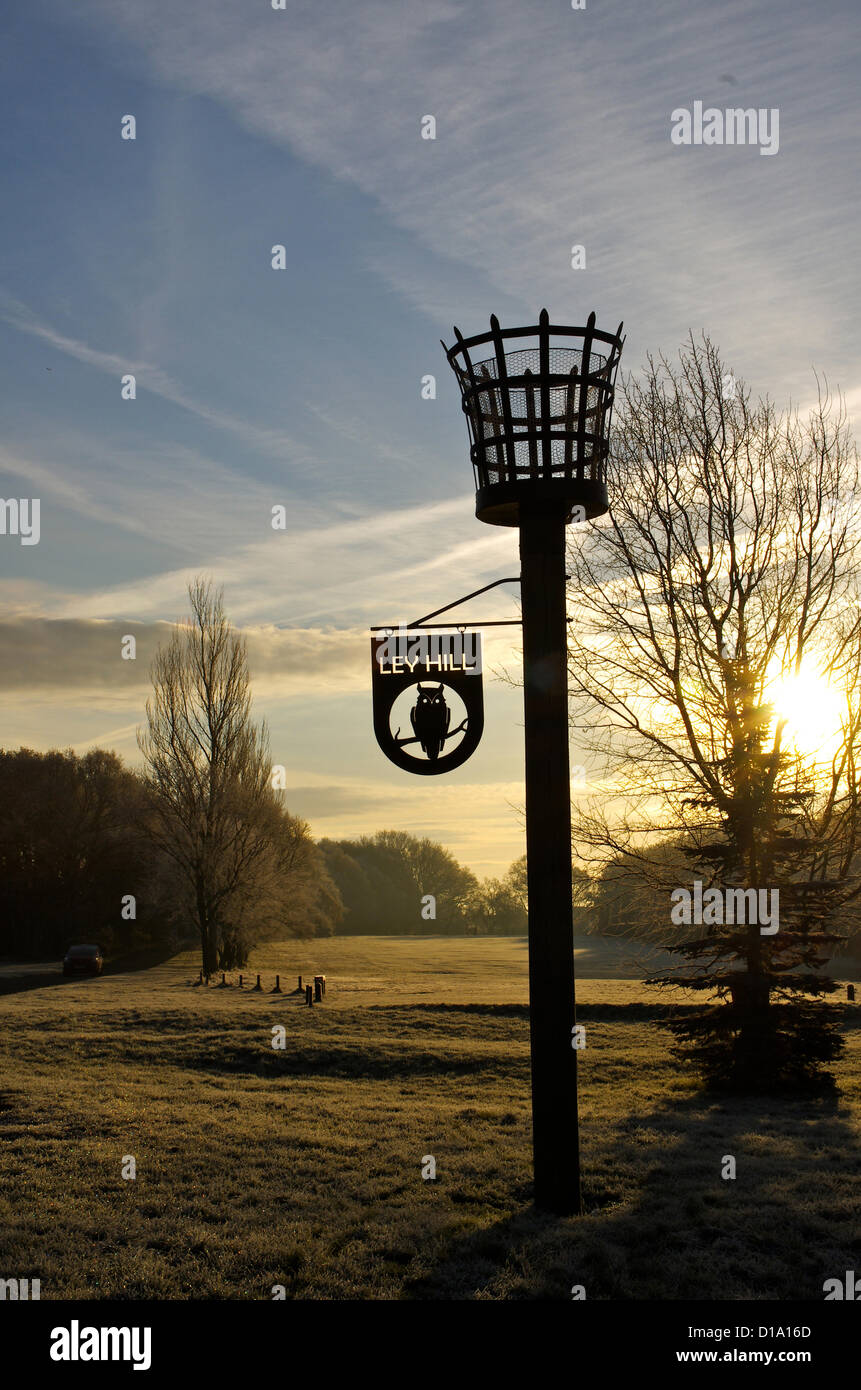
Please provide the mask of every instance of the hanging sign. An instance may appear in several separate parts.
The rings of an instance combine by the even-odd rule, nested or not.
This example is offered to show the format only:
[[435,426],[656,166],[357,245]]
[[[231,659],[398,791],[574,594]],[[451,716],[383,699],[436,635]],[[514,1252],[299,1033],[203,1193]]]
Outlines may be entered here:
[[438,775],[462,765],[478,747],[484,725],[481,632],[460,630],[441,632],[400,627],[373,634],[371,640],[374,731],[379,745],[390,760],[403,770],[421,775]]

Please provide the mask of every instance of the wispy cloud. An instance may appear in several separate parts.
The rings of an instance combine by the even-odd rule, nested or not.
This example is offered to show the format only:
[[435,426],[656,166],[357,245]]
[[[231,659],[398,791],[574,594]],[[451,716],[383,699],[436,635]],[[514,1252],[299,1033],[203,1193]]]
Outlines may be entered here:
[[157,365],[94,348],[82,341],[64,334],[38,317],[29,307],[5,294],[0,296],[0,318],[12,327],[39,339],[55,350],[119,380],[128,373],[135,377],[136,389],[150,392],[192,414],[214,429],[224,431],[246,444],[283,460],[287,458],[295,465],[320,463],[315,454],[283,431],[259,428],[252,423],[194,398]]
[[[264,488],[244,488],[228,475],[207,477],[205,494],[216,506],[216,523],[206,525],[204,504],[194,497],[194,474],[183,489],[188,512],[178,511],[178,498],[170,487],[160,492],[151,478],[116,480],[99,502],[85,483],[69,483],[45,466],[0,453],[0,466],[54,488],[63,504],[84,516],[126,524],[143,533],[158,526],[162,511],[173,509],[166,533],[188,551],[196,540],[195,562],[89,592],[14,579],[0,581],[0,599],[18,612],[55,618],[150,620],[182,615],[188,583],[200,572],[209,573],[226,590],[228,611],[237,623],[272,622],[282,626],[326,622],[341,628],[357,622],[407,621],[475,587],[493,566],[516,563],[516,535],[507,531],[477,532],[468,494],[428,507],[388,509],[332,521],[313,505],[292,503],[286,532],[271,529],[270,496]],[[247,520],[241,534],[247,534],[253,509],[260,541],[232,546],[226,533],[240,510]],[[404,610],[406,593],[413,612]]]
[[[671,349],[689,326],[713,328],[744,373],[761,373],[765,388],[784,383],[799,392],[811,356],[832,368],[848,353],[844,382],[861,374],[853,321],[824,251],[832,242],[834,215],[850,215],[841,172],[852,153],[849,72],[834,73],[833,41],[813,8],[792,2],[790,21],[779,27],[741,1],[680,14],[678,4],[660,0],[645,13],[634,0],[602,10],[523,6],[512,0],[480,0],[466,8],[435,0],[406,0],[394,24],[389,3],[292,4],[289,12],[214,10],[207,0],[157,0],[142,9],[134,0],[93,0],[79,12],[140,45],[162,82],[220,101],[246,129],[291,149],[372,197],[408,240],[396,254],[368,251],[377,272],[442,326],[451,323],[453,264],[461,264],[531,315],[544,303],[578,304],[630,322],[629,353],[658,344]],[[694,94],[724,105],[728,86],[720,74],[737,73],[740,43],[746,60],[732,93],[732,104],[782,107],[784,140],[777,160],[746,159],[745,150],[676,150],[669,144],[670,113]],[[815,101],[811,73],[829,74],[832,98],[827,107]],[[586,244],[588,270],[578,276],[570,269],[570,245]],[[437,140],[420,139],[422,115],[436,115]],[[796,349],[799,322],[806,324],[804,361]],[[799,53],[809,79],[799,82]],[[733,310],[745,303],[743,324]]]

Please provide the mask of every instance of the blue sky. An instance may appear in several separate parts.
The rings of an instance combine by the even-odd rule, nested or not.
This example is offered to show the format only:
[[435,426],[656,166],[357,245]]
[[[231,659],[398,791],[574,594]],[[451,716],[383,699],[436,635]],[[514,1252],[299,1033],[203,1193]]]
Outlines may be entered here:
[[[322,836],[396,827],[439,838],[481,872],[499,873],[522,851],[520,694],[489,678],[484,743],[469,763],[444,779],[413,778],[386,763],[372,740],[367,625],[412,618],[516,568],[516,535],[475,521],[465,424],[438,338],[484,330],[492,311],[504,322],[532,322],[544,304],[556,320],[627,326],[623,368],[635,372],[648,350],[674,353],[689,329],[710,331],[736,374],[781,402],[811,398],[813,365],[861,404],[858,273],[858,17],[853,4],[587,2],[578,12],[561,0],[388,0],[384,3],[290,0],[285,12],[259,0],[77,0],[73,7],[33,0],[7,8],[0,51],[0,151],[4,189],[0,250],[0,366],[5,386],[0,446],[0,496],[41,498],[40,544],[0,535],[1,740],[4,746],[111,746],[133,759],[153,646],[184,609],[188,578],[203,571],[224,586],[228,612],[249,636],[258,713],[271,723],[273,758],[287,767],[289,804]],[[677,147],[670,142],[671,111],[694,103],[779,109],[780,149],[772,158],[753,147]],[[491,629],[487,665],[517,670],[516,629]],[[485,620],[513,612],[514,598],[496,590],[471,611]],[[120,661],[120,635],[137,635],[138,661]],[[137,400],[121,400],[120,377],[136,375]],[[273,505],[288,507],[287,531],[270,528]],[[586,270],[571,270],[572,244],[586,246]],[[275,243],[287,246],[287,270],[270,268]],[[420,399],[424,374],[437,376],[436,400]],[[136,116],[136,140],[120,140],[123,115]],[[420,139],[424,115],[435,115],[437,139]]]

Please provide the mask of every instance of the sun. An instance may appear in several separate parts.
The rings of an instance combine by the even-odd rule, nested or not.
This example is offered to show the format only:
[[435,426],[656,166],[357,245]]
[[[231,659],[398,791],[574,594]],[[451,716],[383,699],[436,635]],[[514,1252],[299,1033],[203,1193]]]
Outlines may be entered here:
[[786,721],[782,741],[785,747],[792,746],[801,754],[823,760],[830,760],[839,745],[841,736],[841,721],[844,711],[844,697],[818,672],[801,668],[798,674],[779,676],[769,687],[767,698],[773,703],[777,719]]

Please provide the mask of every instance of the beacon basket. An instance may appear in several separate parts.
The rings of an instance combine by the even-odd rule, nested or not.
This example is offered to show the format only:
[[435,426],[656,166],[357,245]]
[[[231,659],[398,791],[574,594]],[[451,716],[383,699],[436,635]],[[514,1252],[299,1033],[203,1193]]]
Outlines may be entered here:
[[537,326],[501,329],[496,316],[491,316],[491,332],[465,339],[455,326],[455,346],[442,346],[458,380],[470,435],[470,454],[476,481],[476,516],[490,525],[519,526],[522,501],[557,502],[568,518],[591,519],[607,512],[609,505],[605,476],[616,374],[623,343],[621,323],[615,335],[597,329],[593,312],[584,327],[552,325],[544,308]]

